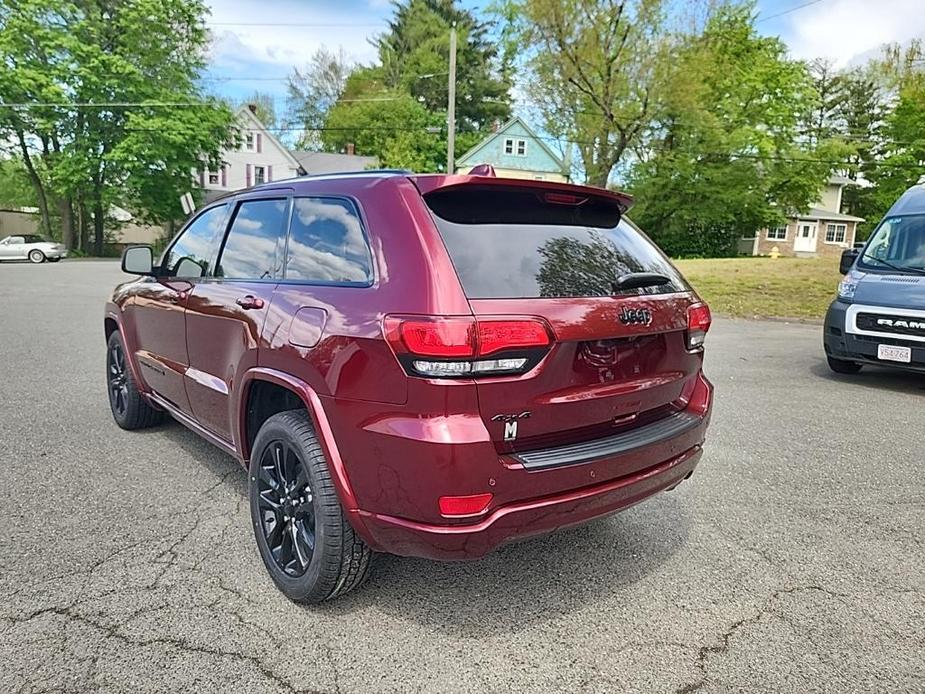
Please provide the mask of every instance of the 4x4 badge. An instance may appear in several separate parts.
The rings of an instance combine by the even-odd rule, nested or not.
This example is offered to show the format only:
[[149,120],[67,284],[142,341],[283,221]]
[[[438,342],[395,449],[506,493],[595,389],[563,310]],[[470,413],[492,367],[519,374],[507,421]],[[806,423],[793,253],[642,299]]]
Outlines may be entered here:
[[499,414],[492,417],[492,421],[499,422],[504,422],[504,428],[503,441],[512,441],[516,439],[518,432],[518,420],[528,418],[532,415],[530,411],[525,411],[519,414]]

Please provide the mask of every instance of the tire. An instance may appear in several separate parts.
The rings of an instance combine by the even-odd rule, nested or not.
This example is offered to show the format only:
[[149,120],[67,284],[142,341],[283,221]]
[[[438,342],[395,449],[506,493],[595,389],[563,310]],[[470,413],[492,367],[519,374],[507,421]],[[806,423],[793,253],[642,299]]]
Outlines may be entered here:
[[[345,594],[361,585],[368,576],[373,553],[349,524],[342,509],[323,454],[307,412],[303,410],[291,410],[272,415],[261,427],[254,442],[249,469],[249,497],[254,531],[259,553],[274,583],[290,600],[303,603],[319,603]],[[288,488],[290,492],[279,492],[280,488]]]
[[60,261],[61,259],[60,257],[57,257],[53,258],[47,258],[48,262],[50,262],[55,263]]
[[828,365],[833,372],[840,374],[857,374],[862,369],[862,365],[856,362],[848,361],[827,357]]
[[162,423],[166,415],[164,411],[156,409],[145,399],[138,389],[128,364],[124,346],[119,331],[115,329],[108,338],[106,367],[107,373],[107,391],[114,420],[122,429],[133,430],[151,427]]
[[28,258],[31,262],[35,264],[39,264],[45,262],[46,257],[43,252],[37,249],[32,249],[28,254]]

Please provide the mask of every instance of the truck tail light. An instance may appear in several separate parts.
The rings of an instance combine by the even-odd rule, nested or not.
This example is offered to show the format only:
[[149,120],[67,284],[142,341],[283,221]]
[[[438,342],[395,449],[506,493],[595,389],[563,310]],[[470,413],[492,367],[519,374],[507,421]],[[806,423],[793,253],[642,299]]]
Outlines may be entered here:
[[697,303],[690,306],[688,312],[687,346],[689,350],[702,349],[706,335],[710,328],[712,320],[709,307],[704,303]]
[[533,367],[548,350],[552,340],[550,330],[543,321],[533,318],[504,318],[477,320],[472,317],[413,317],[387,316],[383,323],[384,336],[409,374],[432,378],[472,377],[522,373]]

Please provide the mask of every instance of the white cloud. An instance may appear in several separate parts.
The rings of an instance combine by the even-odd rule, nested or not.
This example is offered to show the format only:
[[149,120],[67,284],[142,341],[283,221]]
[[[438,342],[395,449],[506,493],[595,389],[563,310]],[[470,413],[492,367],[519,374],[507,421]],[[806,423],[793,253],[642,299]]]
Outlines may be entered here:
[[891,42],[906,42],[913,38],[925,36],[925,6],[921,0],[824,0],[780,18],[784,27],[781,32],[794,57],[804,59],[823,57],[831,58],[839,68],[855,63],[861,55],[869,56],[877,54],[881,45]]
[[[211,57],[214,65],[238,69],[253,63],[258,63],[287,75],[291,67],[305,65],[318,48],[324,46],[334,50],[341,47],[353,61],[362,62],[371,61],[375,54],[367,39],[385,27],[376,24],[378,17],[374,14],[361,16],[332,4],[320,9],[316,4],[307,12],[305,5],[287,0],[269,0],[257,3],[250,0],[210,0],[212,15],[209,21],[213,34]],[[297,26],[300,24],[317,24],[329,26]]]

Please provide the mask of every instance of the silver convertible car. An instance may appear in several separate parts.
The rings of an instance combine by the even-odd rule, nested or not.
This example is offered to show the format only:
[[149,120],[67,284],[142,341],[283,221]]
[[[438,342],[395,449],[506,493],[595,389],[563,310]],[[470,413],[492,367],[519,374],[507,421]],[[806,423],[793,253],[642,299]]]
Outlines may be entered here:
[[67,256],[66,246],[45,239],[37,235],[14,235],[0,239],[0,261],[9,260],[28,260],[34,263],[41,263],[47,261],[55,262]]

